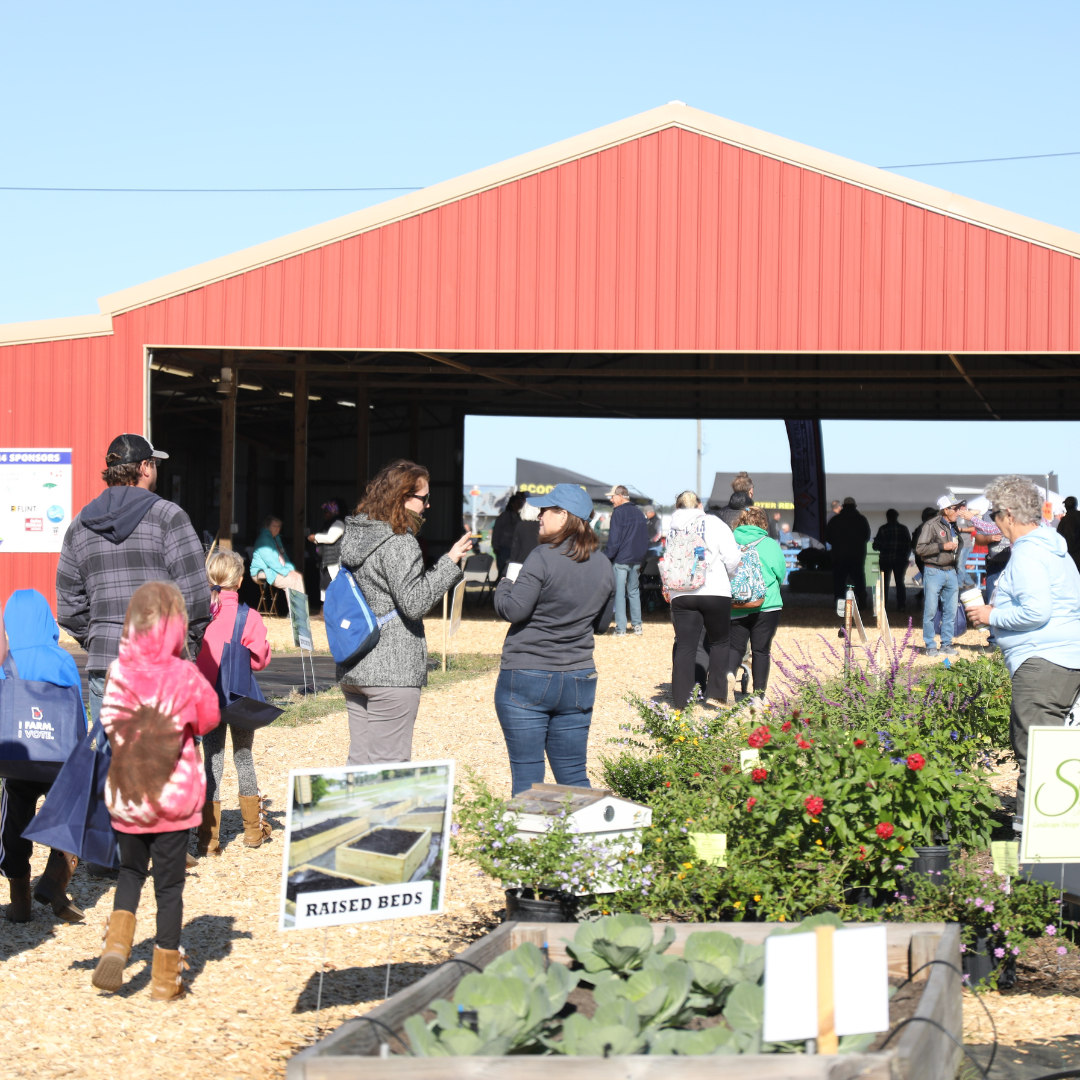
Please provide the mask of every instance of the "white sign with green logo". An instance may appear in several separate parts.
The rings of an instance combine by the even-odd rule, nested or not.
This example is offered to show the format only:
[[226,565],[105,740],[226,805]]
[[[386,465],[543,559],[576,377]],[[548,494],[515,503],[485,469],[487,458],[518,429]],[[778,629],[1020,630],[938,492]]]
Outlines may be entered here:
[[1080,862],[1080,728],[1038,726],[1029,729],[1027,777],[1020,862]]

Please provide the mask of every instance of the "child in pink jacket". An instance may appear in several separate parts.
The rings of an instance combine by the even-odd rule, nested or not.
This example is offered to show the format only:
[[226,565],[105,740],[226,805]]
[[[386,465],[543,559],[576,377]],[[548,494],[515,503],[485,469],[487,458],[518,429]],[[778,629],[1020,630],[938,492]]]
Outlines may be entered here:
[[[223,722],[202,741],[206,770],[206,799],[197,835],[198,855],[220,855],[221,785],[224,770],[226,734],[231,733],[234,766],[236,770],[245,846],[256,849],[271,835],[271,826],[264,813],[252,753],[254,731]],[[217,688],[223,650],[233,637],[238,611],[246,612],[240,644],[248,650],[251,671],[261,671],[270,663],[271,652],[264,623],[257,611],[239,603],[238,592],[244,573],[244,560],[236,551],[218,551],[207,560],[207,576],[216,599],[211,603],[212,621],[205,633],[196,664],[208,682]]]
[[180,659],[186,640],[188,618],[183,598],[174,584],[157,580],[137,588],[128,605],[118,657],[108,669],[100,717],[113,753],[104,796],[119,842],[121,868],[103,950],[91,981],[97,989],[118,991],[132,946],[138,900],[151,863],[157,907],[157,929],[152,971],[152,1001],[168,1000],[183,993],[181,971],[187,968],[180,942],[188,830],[200,822],[206,786],[195,737],[212,731],[220,721],[217,694],[192,662]]

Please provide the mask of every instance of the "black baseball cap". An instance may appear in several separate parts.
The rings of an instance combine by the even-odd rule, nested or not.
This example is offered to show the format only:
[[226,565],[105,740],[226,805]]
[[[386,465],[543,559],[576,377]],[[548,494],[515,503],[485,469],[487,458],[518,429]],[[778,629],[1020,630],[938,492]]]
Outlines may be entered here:
[[117,465],[137,463],[151,459],[166,459],[170,456],[163,451],[155,450],[152,444],[141,435],[133,434],[122,434],[114,439],[110,444],[106,455],[106,467],[112,467]]

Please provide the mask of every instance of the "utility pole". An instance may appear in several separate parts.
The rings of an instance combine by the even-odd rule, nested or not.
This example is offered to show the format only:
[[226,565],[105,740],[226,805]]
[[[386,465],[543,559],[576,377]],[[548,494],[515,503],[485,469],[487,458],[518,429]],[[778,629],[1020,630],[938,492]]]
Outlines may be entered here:
[[696,492],[699,498],[701,498],[702,471],[702,422],[700,418],[696,422]]

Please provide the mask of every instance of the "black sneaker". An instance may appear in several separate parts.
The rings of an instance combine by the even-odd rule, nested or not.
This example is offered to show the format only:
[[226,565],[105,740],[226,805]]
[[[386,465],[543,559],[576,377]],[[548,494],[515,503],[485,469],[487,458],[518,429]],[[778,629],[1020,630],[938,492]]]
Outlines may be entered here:
[[950,644],[949,646],[942,646],[939,651],[942,655],[949,656],[955,656],[959,655],[959,650]]

